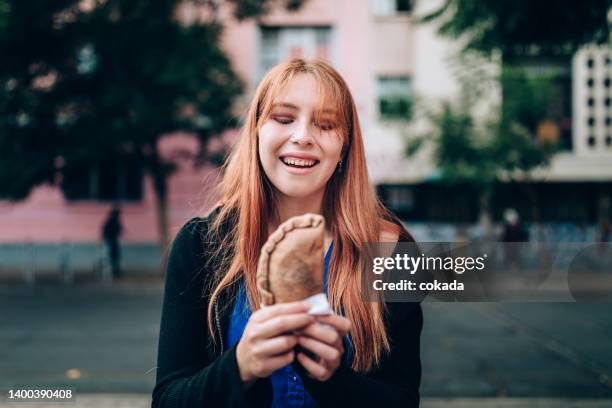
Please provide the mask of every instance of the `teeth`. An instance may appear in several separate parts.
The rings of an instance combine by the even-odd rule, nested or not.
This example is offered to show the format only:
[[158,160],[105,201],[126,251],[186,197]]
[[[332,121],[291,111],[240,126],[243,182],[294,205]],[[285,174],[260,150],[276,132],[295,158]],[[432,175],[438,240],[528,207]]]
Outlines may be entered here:
[[284,163],[296,166],[307,167],[313,166],[315,164],[315,160],[304,159],[288,158],[283,158]]

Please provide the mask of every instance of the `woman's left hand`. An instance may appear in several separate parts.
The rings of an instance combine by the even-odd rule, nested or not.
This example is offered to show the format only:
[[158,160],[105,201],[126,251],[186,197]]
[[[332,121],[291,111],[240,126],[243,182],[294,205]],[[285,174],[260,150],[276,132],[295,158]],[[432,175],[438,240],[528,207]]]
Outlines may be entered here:
[[351,327],[350,321],[346,318],[338,315],[333,314],[324,316],[317,316],[316,321],[311,324],[300,332],[298,339],[298,344],[318,357],[318,361],[313,360],[303,352],[297,353],[297,359],[299,362],[312,377],[320,381],[326,381],[331,377],[340,364],[344,350],[342,338],[347,334]]

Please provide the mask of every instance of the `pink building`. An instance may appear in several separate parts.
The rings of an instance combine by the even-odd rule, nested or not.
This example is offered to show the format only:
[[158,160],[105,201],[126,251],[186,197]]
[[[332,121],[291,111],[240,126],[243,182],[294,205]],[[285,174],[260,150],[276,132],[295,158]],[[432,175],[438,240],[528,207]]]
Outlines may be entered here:
[[[225,25],[223,45],[236,71],[246,85],[244,96],[235,102],[236,116],[243,113],[261,77],[275,63],[291,57],[324,58],[337,68],[349,85],[357,102],[364,138],[371,181],[381,187],[382,196],[397,213],[411,220],[475,223],[475,208],[472,197],[461,191],[448,191],[434,182],[439,178],[428,150],[408,160],[404,155],[406,137],[422,132],[419,121],[408,122],[414,96],[422,101],[456,100],[459,87],[449,62],[461,46],[456,42],[438,37],[434,26],[417,24],[415,20],[440,4],[441,0],[308,0],[297,13],[275,8],[265,17],[239,22],[232,17],[231,10],[223,7],[218,15]],[[66,175],[63,187],[46,185],[34,189],[25,201],[17,203],[0,202],[0,243],[31,242],[99,242],[101,225],[115,198],[121,199],[123,210],[124,242],[152,244],[159,240],[154,197],[150,179],[138,169],[117,166],[111,169],[92,168],[86,174]],[[609,48],[586,47],[573,58],[572,95],[573,147],[556,155],[550,166],[534,172],[535,187],[541,196],[543,221],[592,222],[596,216],[596,201],[610,210],[612,159],[610,112],[601,107],[610,105],[609,86],[589,88],[588,83],[601,84],[607,79],[610,57]],[[174,233],[189,218],[200,213],[215,200],[210,189],[218,173],[212,166],[196,169],[186,158],[169,181],[170,233]],[[165,137],[159,147],[166,155],[177,149],[196,151],[198,147],[194,138],[184,133]],[[187,3],[177,11],[177,17],[188,24],[200,18],[210,18],[201,10]],[[484,112],[500,103],[500,91],[495,89],[481,103]],[[455,205],[449,206],[446,199],[439,198],[453,195]],[[506,193],[509,201],[516,200],[515,192]],[[500,68],[494,62],[490,68],[493,73]],[[227,135],[231,140],[236,131],[229,130]],[[567,196],[569,190],[583,192]]]
[[[228,10],[220,10],[226,27],[223,43],[236,71],[246,85],[245,95],[237,102],[236,113],[241,114],[263,74],[275,63],[291,57],[323,58],[331,62],[346,79],[355,96],[365,133],[373,136],[368,138],[373,162],[387,160],[383,168],[388,168],[388,156],[377,155],[375,148],[388,132],[380,130],[385,118],[397,120],[406,114],[411,92],[413,26],[409,0],[309,0],[298,13],[275,10],[262,19],[239,22],[230,17]],[[140,171],[127,168],[113,169],[112,174],[103,169],[92,168],[89,173],[66,177],[63,188],[59,184],[38,186],[25,201],[16,203],[0,202],[0,243],[39,242],[51,243],[99,241],[101,226],[108,211],[117,198],[122,203],[124,232],[122,240],[127,243],[153,243],[159,239],[154,197],[150,179]],[[214,201],[209,188],[215,183],[216,169],[211,166],[197,169],[186,159],[169,181],[170,230],[172,234],[189,218],[200,213]],[[183,133],[165,137],[159,147],[167,155],[177,148],[195,151],[197,147],[195,138]],[[200,17],[198,9],[186,6],[177,12],[186,23]]]

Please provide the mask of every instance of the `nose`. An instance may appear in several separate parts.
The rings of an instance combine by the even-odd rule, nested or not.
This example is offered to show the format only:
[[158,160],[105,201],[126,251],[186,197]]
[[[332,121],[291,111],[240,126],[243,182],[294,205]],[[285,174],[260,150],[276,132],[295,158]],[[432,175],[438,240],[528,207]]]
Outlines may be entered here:
[[312,134],[310,129],[308,123],[302,123],[295,127],[290,139],[294,143],[302,145],[309,145],[313,144]]

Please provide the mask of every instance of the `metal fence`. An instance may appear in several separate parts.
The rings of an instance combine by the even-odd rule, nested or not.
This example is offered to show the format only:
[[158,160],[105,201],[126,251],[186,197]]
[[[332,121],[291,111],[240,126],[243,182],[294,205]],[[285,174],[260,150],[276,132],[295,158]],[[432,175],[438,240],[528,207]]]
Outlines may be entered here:
[[[61,281],[66,284],[71,284],[80,279],[89,279],[107,281],[112,280],[112,274],[107,254],[107,248],[101,242],[79,243],[31,243],[0,244],[0,280],[7,280],[22,281],[29,284],[42,280],[48,280]],[[131,243],[121,245],[121,268],[128,275],[150,275],[161,274],[161,259],[159,245],[150,243]]]

